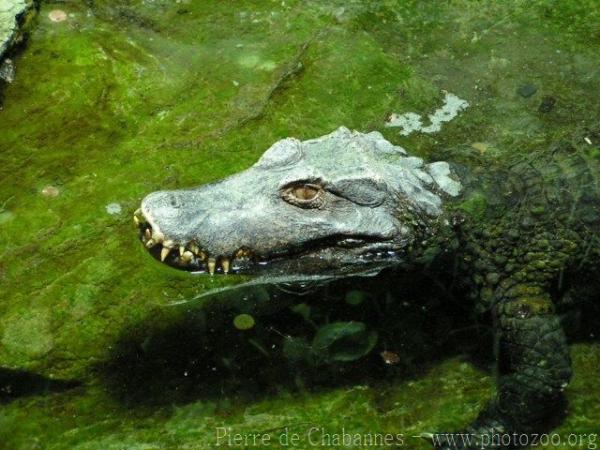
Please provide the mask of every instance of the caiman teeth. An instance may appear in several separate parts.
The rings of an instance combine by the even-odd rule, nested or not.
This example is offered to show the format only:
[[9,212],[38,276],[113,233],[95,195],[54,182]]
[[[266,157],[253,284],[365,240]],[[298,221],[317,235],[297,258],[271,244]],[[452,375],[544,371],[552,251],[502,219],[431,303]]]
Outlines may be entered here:
[[[186,245],[165,236],[161,231],[150,226],[144,226],[145,219],[141,219],[136,215],[140,221],[142,233],[142,241],[147,248],[150,249],[158,245],[161,251],[157,251],[161,262],[195,271],[201,269],[212,276],[219,272],[223,274],[228,274],[232,272],[232,265],[235,269],[238,259],[246,260],[252,257],[252,253],[250,249],[244,246],[240,248],[232,254],[225,256],[217,255],[211,256],[194,240],[189,241]],[[170,257],[173,250],[176,256]]]
[[224,275],[225,273],[226,275],[229,271],[230,267],[230,262],[228,258],[222,258],[221,263]]
[[208,270],[210,275],[214,275],[216,266],[216,262],[215,258],[211,258],[213,257],[209,258],[208,259],[208,264],[207,262]]
[[243,247],[239,249],[238,249],[234,256],[236,258],[245,258],[250,257],[251,253],[250,250],[244,247]]
[[200,251],[199,246],[194,243],[193,242],[189,244],[189,248],[192,253],[196,255],[199,255]]
[[145,219],[141,211],[141,208],[139,208],[134,212],[133,216],[133,220],[136,225],[138,225],[141,223],[145,222]]
[[190,251],[184,251],[181,256],[181,261],[185,263],[185,264],[189,264],[192,261],[193,257],[193,253]]
[[161,251],[161,256],[160,254],[161,262],[164,262],[171,250],[171,248],[167,247],[163,247]]
[[161,251],[161,261],[164,261],[169,254],[174,245],[173,241],[169,240],[163,242],[163,247]]

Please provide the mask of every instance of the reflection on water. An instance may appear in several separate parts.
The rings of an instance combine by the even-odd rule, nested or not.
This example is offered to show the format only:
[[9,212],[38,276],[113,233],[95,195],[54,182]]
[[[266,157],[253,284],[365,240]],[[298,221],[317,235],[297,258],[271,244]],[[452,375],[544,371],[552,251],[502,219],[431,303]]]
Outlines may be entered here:
[[490,324],[475,315],[469,301],[454,295],[448,281],[423,274],[407,276],[393,271],[387,271],[374,278],[345,279],[308,290],[298,287],[299,293],[291,292],[292,285],[283,290],[276,286],[245,287],[218,295],[205,305],[188,310],[183,320],[164,329],[149,330],[143,323],[127,330],[114,348],[112,360],[102,368],[103,376],[118,397],[129,402],[188,402],[192,399],[230,394],[273,395],[284,386],[303,389],[317,385],[335,386],[374,382],[391,377],[414,378],[441,359],[457,354],[473,359],[480,366],[487,367],[490,362],[491,336]]

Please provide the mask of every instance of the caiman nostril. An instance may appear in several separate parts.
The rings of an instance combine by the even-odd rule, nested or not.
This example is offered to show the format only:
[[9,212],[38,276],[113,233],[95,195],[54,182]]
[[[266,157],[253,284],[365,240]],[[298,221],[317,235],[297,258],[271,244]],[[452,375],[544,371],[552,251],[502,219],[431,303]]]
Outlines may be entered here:
[[171,195],[173,196],[170,196],[168,201],[169,201],[170,206],[174,208],[180,208],[182,205],[182,201],[175,195]]

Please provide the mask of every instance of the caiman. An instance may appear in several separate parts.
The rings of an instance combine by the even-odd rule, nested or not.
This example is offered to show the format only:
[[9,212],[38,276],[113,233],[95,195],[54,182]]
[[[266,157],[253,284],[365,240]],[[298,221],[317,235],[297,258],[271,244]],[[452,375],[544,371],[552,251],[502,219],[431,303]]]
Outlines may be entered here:
[[156,258],[172,266],[213,275],[226,273],[297,275],[329,274],[342,277],[366,273],[393,265],[410,271],[453,255],[454,265],[445,269],[456,271],[479,310],[491,313],[496,339],[497,393],[474,422],[463,430],[470,439],[455,440],[452,435],[433,435],[437,448],[516,448],[564,411],[563,392],[571,378],[571,363],[565,334],[556,311],[556,303],[573,279],[582,283],[597,276],[600,268],[600,162],[600,132],[582,129],[554,146],[494,162],[442,161],[427,163],[386,140],[379,132],[362,133],[342,127],[328,135],[305,141],[289,138],[276,142],[248,169],[220,181],[195,188],[154,192],[145,197],[134,217],[145,245]]

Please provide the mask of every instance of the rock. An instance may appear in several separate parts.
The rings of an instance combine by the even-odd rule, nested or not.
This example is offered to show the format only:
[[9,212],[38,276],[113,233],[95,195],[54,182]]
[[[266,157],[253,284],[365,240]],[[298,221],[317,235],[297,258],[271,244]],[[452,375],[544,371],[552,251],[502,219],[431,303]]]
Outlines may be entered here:
[[56,9],[49,12],[48,17],[52,22],[62,22],[66,20],[67,20],[67,14],[64,10]]
[[4,83],[13,83],[15,71],[13,61],[7,58],[11,49],[23,39],[23,30],[30,21],[34,7],[34,0],[0,0],[0,89]]
[[386,365],[394,365],[399,363],[400,362],[400,358],[398,354],[390,351],[381,351],[380,355]]
[[443,90],[444,96],[444,104],[428,116],[430,124],[424,127],[423,119],[421,115],[411,112],[400,114],[391,113],[388,118],[385,125],[387,127],[397,127],[401,128],[400,135],[407,136],[416,131],[427,133],[435,133],[441,130],[442,124],[450,121],[469,106],[468,102],[451,93]]
[[0,80],[4,80],[7,83],[12,83],[14,80],[15,71],[14,64],[12,60],[7,57],[0,65]]
[[556,99],[554,97],[550,96],[544,96],[538,108],[538,111],[542,113],[546,113],[551,112],[554,107],[556,103]]
[[368,354],[374,347],[378,339],[376,331],[369,331],[364,323],[352,321],[350,322],[334,322],[326,325],[320,328],[315,335],[312,342],[312,348],[316,358],[324,363],[333,363],[348,362],[357,360]]
[[499,282],[500,278],[499,274],[494,272],[493,272],[486,275],[486,279],[487,283],[491,285],[495,285]]
[[105,208],[108,214],[115,215],[117,215],[121,213],[122,209],[121,205],[118,203],[109,203],[111,204],[107,204]]
[[528,98],[532,96],[537,92],[537,88],[535,85],[531,84],[527,84],[521,85],[517,90],[517,92],[520,96],[524,98]]
[[333,16],[336,22],[342,24],[340,23],[344,23],[347,19],[346,8],[344,7],[339,7],[341,8],[337,8],[333,13]]
[[2,60],[6,54],[12,47],[16,43],[21,39],[20,28],[24,21],[25,15],[33,9],[33,0],[0,0],[0,60]]
[[487,144],[483,142],[476,142],[472,144],[471,143],[471,147],[476,150],[483,154],[488,150],[490,146]]
[[41,193],[44,197],[53,198],[57,197],[60,193],[60,189],[56,187],[51,185],[46,185],[41,191]]

